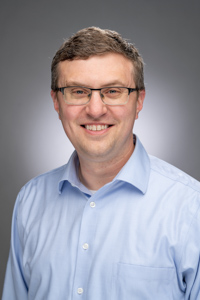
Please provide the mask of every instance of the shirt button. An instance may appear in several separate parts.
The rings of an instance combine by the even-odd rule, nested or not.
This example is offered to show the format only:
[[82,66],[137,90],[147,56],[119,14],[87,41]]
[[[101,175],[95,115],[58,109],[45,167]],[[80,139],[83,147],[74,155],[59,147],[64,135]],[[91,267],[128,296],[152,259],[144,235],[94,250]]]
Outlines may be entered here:
[[84,243],[82,247],[83,247],[84,250],[87,250],[89,247],[90,246],[86,243]]
[[77,291],[77,292],[80,296],[83,292],[83,288],[78,288]]
[[90,202],[90,207],[93,208],[96,206],[95,202]]

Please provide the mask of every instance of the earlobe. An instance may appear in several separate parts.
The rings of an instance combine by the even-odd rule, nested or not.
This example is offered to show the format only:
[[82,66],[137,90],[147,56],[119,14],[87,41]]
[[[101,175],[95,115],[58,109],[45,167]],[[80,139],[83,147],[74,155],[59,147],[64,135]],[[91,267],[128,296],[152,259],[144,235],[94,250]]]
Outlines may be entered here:
[[[57,97],[57,93],[55,91],[51,90],[51,96],[53,101],[54,107],[54,108],[58,114],[59,116],[59,102]],[[59,117],[60,119],[60,116]]]
[[137,103],[136,118],[137,119],[138,119],[139,113],[141,110],[142,110],[145,96],[145,90],[143,90],[139,91],[139,93]]
[[139,117],[139,110],[138,112],[137,110],[135,119],[137,120]]

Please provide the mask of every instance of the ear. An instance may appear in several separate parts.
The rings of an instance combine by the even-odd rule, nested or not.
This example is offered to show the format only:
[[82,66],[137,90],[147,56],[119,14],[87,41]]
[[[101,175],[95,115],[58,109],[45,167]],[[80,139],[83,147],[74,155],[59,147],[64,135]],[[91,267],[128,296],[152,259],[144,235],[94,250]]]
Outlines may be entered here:
[[57,94],[55,91],[51,90],[51,96],[53,101],[54,107],[54,108],[58,114],[60,120],[60,115],[59,114],[60,108],[58,99]]
[[139,112],[141,111],[143,107],[143,103],[145,98],[145,94],[146,94],[145,90],[140,90],[139,93],[137,101],[136,114],[136,119],[138,119]]

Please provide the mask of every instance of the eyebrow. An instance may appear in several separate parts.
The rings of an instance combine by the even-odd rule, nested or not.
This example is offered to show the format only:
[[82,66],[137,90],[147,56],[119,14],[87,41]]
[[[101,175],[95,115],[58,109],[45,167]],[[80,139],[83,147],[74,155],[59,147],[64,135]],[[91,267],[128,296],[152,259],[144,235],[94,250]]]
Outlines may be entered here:
[[84,86],[82,83],[74,81],[67,81],[69,82],[65,82],[65,86],[67,87],[68,86]]
[[[116,81],[109,82],[102,85],[101,87],[105,87],[120,86],[125,86],[125,84],[118,80],[114,80]],[[67,81],[69,82],[65,82],[65,86],[67,87],[68,86],[81,86],[90,88],[91,87],[83,83],[75,81]]]
[[103,85],[103,87],[107,87],[112,86],[110,87],[115,86],[124,86],[126,85],[122,82],[118,80],[114,80],[116,81],[109,82]]

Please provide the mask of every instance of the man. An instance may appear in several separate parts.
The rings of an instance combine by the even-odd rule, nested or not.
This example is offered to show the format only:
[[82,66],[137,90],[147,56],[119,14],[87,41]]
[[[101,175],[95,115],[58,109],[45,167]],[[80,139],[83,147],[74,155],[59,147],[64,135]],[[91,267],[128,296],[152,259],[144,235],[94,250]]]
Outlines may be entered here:
[[142,109],[145,93],[143,74],[143,61],[135,47],[126,41],[116,32],[93,27],[81,30],[65,42],[55,55],[52,64],[52,89],[51,94],[54,105],[66,133],[76,150],[72,155],[67,165],[35,178],[25,185],[19,193],[13,213],[11,247],[4,287],[3,300],[14,299],[24,300],[29,299],[67,300],[74,299],[96,300],[165,299],[200,299],[200,272],[199,268],[200,248],[200,184],[192,178],[170,165],[156,158],[148,156],[140,141],[132,132],[134,123]]

